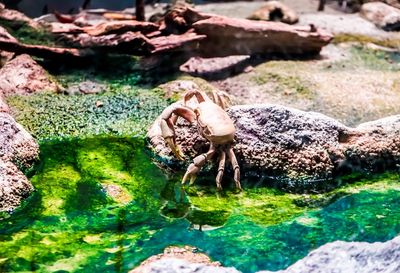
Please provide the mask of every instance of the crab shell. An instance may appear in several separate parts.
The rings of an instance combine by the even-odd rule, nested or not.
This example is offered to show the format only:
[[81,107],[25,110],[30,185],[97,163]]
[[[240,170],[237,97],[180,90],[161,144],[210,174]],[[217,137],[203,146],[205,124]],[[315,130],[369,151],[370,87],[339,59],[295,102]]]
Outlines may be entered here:
[[233,122],[226,112],[221,107],[214,103],[210,101],[206,101],[199,103],[194,111],[197,117],[198,129],[201,134],[209,141],[214,144],[225,144],[230,143],[233,141],[235,133],[235,127]]

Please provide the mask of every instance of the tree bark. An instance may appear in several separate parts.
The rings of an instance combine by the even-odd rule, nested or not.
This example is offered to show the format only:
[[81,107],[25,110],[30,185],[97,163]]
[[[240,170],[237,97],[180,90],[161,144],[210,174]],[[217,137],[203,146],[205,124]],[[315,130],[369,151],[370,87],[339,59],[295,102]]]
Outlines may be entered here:
[[141,21],[145,21],[145,13],[144,4],[144,0],[136,0],[136,20]]
[[323,11],[325,6],[326,0],[320,0],[319,2],[318,11]]

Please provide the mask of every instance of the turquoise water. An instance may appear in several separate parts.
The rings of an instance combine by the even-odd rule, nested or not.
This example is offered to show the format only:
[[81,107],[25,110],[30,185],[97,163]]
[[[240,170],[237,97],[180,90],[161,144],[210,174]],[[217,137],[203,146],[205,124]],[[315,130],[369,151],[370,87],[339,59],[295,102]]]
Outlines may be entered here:
[[[37,191],[26,203],[23,209],[0,221],[0,272],[126,272],[150,256],[162,252],[165,247],[172,245],[193,245],[227,266],[233,266],[244,272],[252,272],[265,269],[276,270],[285,268],[321,245],[335,240],[358,241],[386,241],[400,233],[400,191],[399,174],[389,174],[351,185],[322,209],[296,205],[302,196],[285,194],[276,190],[259,188],[247,188],[243,194],[236,194],[227,189],[225,194],[218,195],[212,190],[215,186],[212,180],[209,185],[183,191],[179,186],[179,175],[168,176],[153,164],[145,150],[143,140],[113,137],[46,142],[41,144],[41,161],[31,179]],[[116,186],[120,192],[113,198],[105,193],[105,186]]]

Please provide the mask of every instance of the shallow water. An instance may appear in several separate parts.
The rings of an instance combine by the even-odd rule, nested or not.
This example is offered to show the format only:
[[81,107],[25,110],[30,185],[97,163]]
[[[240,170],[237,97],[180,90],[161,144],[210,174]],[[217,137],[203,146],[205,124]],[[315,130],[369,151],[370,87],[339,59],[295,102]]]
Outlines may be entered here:
[[[309,251],[334,240],[358,241],[386,241],[400,233],[400,186],[398,174],[390,174],[353,184],[322,208],[299,205],[304,196],[285,194],[276,190],[264,188],[246,188],[244,193],[236,194],[227,189],[224,194],[218,195],[214,192],[214,183],[183,191],[179,186],[179,174],[169,177],[154,164],[145,150],[143,141],[134,139],[110,137],[46,142],[41,144],[41,162],[31,180],[37,190],[24,207],[8,218],[0,221],[0,272],[34,271],[43,272],[126,272],[150,256],[162,252],[165,247],[172,245],[192,245],[228,266],[234,266],[245,273],[265,269],[274,270],[283,269],[306,255]],[[118,189],[114,200],[104,192],[107,186]]]

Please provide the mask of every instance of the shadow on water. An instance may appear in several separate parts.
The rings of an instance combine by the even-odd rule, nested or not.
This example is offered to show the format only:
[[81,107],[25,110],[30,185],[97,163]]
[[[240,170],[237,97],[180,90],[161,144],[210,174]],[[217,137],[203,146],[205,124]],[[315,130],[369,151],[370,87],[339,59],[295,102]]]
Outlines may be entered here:
[[214,183],[204,184],[184,190],[179,186],[179,176],[168,177],[152,163],[145,151],[143,141],[127,138],[98,137],[89,139],[74,139],[66,141],[49,141],[41,144],[41,162],[31,180],[37,191],[26,203],[24,207],[9,217],[0,221],[0,272],[34,271],[47,272],[127,272],[149,256],[160,253],[166,247],[172,245],[193,245],[227,266],[234,266],[245,273],[264,269],[275,270],[284,268],[303,257],[311,250],[330,241],[341,240],[381,241],[391,239],[400,232],[400,190],[398,174],[384,176],[377,181],[388,187],[377,186],[338,198],[322,208],[310,208],[298,205],[299,195],[285,194],[275,189],[263,188],[250,188],[239,194],[228,189],[220,195],[214,191]]

